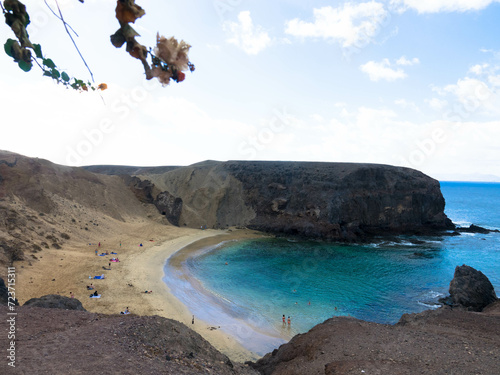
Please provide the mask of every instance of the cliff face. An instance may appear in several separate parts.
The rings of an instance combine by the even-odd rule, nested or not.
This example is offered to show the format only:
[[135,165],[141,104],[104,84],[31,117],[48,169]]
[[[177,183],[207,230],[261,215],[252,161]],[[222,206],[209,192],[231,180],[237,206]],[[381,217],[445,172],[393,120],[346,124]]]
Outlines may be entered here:
[[[454,227],[444,214],[444,199],[437,181],[413,169],[372,164],[302,162],[262,162],[234,161],[224,162],[208,161],[185,167],[99,167],[73,168],[56,165],[44,160],[28,158],[7,152],[0,152],[0,201],[4,203],[0,208],[6,211],[5,218],[20,216],[21,210],[13,208],[16,201],[24,208],[34,211],[29,217],[25,215],[15,220],[40,220],[41,214],[62,216],[74,222],[81,222],[82,216],[95,227],[95,217],[109,217],[122,222],[131,217],[149,218],[153,206],[174,225],[193,227],[224,228],[230,226],[243,226],[276,234],[295,235],[345,241],[360,241],[369,236],[407,233],[426,234],[436,230],[450,229]],[[26,227],[26,225],[10,225],[7,221],[1,227]],[[98,170],[112,176],[88,172]],[[3,247],[13,246],[14,239]]]
[[182,200],[183,206],[179,219],[179,225],[217,227],[240,225],[268,232],[341,240],[358,240],[370,235],[409,233],[428,233],[435,230],[452,229],[453,225],[444,214],[445,202],[440,190],[439,182],[413,169],[371,164],[297,162],[259,162],[231,161],[227,162],[207,162],[179,168],[160,175],[142,176],[153,181],[159,188]]

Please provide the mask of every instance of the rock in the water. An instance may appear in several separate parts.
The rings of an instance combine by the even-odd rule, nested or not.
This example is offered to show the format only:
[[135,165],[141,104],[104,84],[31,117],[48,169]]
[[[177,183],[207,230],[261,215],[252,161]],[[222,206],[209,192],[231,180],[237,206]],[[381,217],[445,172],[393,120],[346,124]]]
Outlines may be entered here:
[[449,291],[451,300],[454,305],[461,306],[473,311],[482,311],[484,307],[494,302],[498,299],[491,283],[487,277],[481,272],[467,265],[456,266],[454,277],[450,283]]
[[33,298],[24,303],[29,306],[46,308],[56,308],[60,309],[73,310],[86,311],[83,307],[81,302],[77,299],[58,295],[48,295],[38,298]]
[[474,233],[486,234],[493,233],[499,233],[500,231],[496,229],[494,230],[487,229],[476,225],[475,224],[471,224],[469,227],[465,228],[458,227],[456,230],[457,232]]
[[9,300],[9,298],[8,289],[3,279],[1,277],[0,279],[0,304],[4,304],[4,305],[8,304],[9,301],[12,302],[14,302],[15,305],[19,305],[19,304],[16,298],[14,301],[11,299]]

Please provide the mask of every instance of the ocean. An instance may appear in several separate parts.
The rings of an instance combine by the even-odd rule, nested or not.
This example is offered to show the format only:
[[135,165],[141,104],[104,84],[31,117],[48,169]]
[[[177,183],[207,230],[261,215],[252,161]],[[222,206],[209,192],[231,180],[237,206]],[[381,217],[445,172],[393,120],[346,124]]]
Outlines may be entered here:
[[[349,245],[281,238],[267,238],[226,243],[202,250],[183,264],[182,271],[173,269],[167,261],[165,281],[175,295],[200,319],[231,334],[248,349],[260,355],[267,353],[297,334],[306,332],[314,326],[333,316],[350,316],[367,321],[389,324],[397,323],[403,313],[414,313],[438,307],[437,299],[446,295],[456,266],[466,264],[480,270],[490,279],[498,295],[500,291],[500,233],[474,234],[463,233],[459,236],[414,237],[400,236],[394,240],[363,245]],[[441,189],[446,201],[446,214],[458,226],[468,226],[472,223],[490,229],[500,229],[500,183],[441,182]],[[283,315],[291,320],[291,325],[281,323]],[[190,284],[185,280],[194,279]]]

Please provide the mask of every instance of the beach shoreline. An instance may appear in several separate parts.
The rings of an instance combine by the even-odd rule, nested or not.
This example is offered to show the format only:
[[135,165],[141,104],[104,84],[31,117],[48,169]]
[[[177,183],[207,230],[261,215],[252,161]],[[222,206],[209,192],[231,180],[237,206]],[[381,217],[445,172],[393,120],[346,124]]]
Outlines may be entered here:
[[[211,230],[189,230],[189,234],[170,240],[166,240],[148,252],[143,256],[130,263],[129,272],[132,277],[148,286],[149,290],[155,290],[150,294],[143,293],[145,298],[154,305],[158,315],[173,319],[183,323],[201,335],[220,351],[225,354],[232,360],[239,362],[259,359],[259,355],[245,348],[231,335],[204,321],[199,319],[195,315],[193,324],[193,317],[187,306],[180,301],[170,289],[164,281],[166,263],[175,256],[175,262],[181,262],[200,250],[210,246],[214,246],[222,242],[252,238],[261,238],[263,234],[248,230],[233,230],[229,231]],[[150,270],[145,278],[141,270]],[[143,312],[138,315],[148,314]]]
[[[233,361],[243,362],[260,358],[257,354],[245,348],[231,335],[196,318],[192,325],[192,315],[189,310],[172,292],[163,280],[165,264],[170,257],[179,252],[178,260],[189,257],[192,252],[225,241],[261,237],[265,234],[245,229],[217,230],[209,229],[205,230],[167,226],[157,223],[118,223],[120,236],[114,233],[94,243],[69,243],[62,249],[45,249],[39,254],[36,263],[29,260],[15,262],[18,273],[18,289],[16,294],[21,305],[29,299],[51,294],[57,294],[69,297],[71,293],[82,302],[83,307],[90,312],[109,314],[118,314],[126,308],[133,314],[143,316],[156,315],[181,322],[198,333]],[[98,299],[89,298],[90,292],[86,287],[91,283],[102,297]],[[114,263],[108,268],[108,258],[118,257],[120,262]],[[109,251],[109,256],[95,256],[96,249],[99,253]],[[105,280],[95,280],[93,276],[105,274]]]
[[235,242],[270,237],[262,233],[241,231],[213,237],[209,237],[193,243],[174,253],[167,261],[165,265],[165,275],[163,279],[174,295],[194,314],[204,322],[209,324],[211,330],[218,329],[230,335],[245,348],[260,357],[289,341],[293,337],[288,326],[288,330],[281,330],[270,327],[258,316],[245,312],[245,307],[237,304],[204,285],[198,278],[189,265],[190,261],[204,254],[221,250],[225,247],[233,245]]

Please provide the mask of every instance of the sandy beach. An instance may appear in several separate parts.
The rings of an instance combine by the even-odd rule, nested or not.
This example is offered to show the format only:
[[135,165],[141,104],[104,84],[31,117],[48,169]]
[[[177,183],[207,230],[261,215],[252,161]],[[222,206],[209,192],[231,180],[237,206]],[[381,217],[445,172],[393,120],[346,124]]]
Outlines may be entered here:
[[[166,226],[156,223],[132,223],[118,223],[124,235],[100,236],[93,242],[82,244],[68,244],[59,250],[47,249],[39,254],[37,261],[28,266],[29,261],[18,262],[18,291],[17,296],[21,305],[31,298],[51,294],[58,294],[70,297],[70,292],[82,302],[85,309],[92,312],[110,314],[118,314],[128,308],[131,314],[144,315],[157,315],[182,322],[200,334],[219,350],[235,361],[241,362],[258,359],[258,355],[244,348],[229,334],[209,325],[197,318],[192,325],[192,316],[188,308],[175,297],[163,281],[165,261],[178,251],[175,261],[179,263],[195,251],[224,241],[260,237],[264,235],[250,230],[203,230]],[[92,284],[101,296],[101,299],[91,299],[87,286]],[[109,252],[107,256],[95,256],[95,249],[100,253]],[[115,264],[108,261],[116,256],[121,261]],[[92,277],[105,274],[105,279],[101,280]]]

